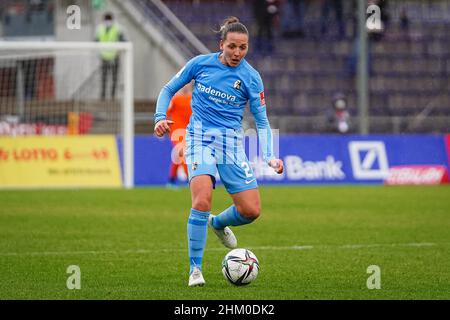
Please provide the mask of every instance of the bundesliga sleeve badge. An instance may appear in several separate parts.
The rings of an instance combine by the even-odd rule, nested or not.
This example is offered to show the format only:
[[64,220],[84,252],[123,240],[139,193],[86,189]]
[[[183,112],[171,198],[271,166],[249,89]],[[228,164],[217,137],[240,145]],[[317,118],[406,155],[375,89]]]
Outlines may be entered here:
[[261,106],[266,105],[264,91],[263,91],[259,93],[260,97]]

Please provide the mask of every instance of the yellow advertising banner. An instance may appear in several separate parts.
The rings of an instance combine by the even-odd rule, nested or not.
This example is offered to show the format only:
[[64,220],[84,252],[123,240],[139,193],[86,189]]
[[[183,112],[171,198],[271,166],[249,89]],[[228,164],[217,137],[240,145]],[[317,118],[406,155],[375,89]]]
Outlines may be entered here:
[[0,188],[33,187],[118,187],[122,186],[120,166],[115,136],[103,135],[101,136],[50,136],[16,137],[0,137]]

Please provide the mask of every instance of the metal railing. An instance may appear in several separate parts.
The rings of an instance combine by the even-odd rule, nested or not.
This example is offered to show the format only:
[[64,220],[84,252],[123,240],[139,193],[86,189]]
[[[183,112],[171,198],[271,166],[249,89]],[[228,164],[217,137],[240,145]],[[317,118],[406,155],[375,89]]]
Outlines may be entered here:
[[168,40],[177,45],[180,49],[185,57],[188,59],[199,54],[205,54],[211,52],[175,15],[161,0],[134,0],[133,3],[144,13],[147,18],[149,18],[160,31],[167,36]]

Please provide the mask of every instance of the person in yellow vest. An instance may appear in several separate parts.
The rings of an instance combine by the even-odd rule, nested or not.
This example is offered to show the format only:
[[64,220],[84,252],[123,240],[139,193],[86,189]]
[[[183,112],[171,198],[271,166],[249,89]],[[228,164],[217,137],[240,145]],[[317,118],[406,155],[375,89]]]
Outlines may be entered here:
[[[111,98],[114,99],[116,90],[119,65],[119,55],[117,50],[105,50],[101,52],[101,97],[103,101],[106,97],[106,87],[109,73],[111,76],[112,80],[111,93]],[[103,19],[103,23],[98,26],[96,32],[96,41],[104,43],[113,42],[126,41],[123,32],[118,24],[114,22],[113,13],[106,13]]]

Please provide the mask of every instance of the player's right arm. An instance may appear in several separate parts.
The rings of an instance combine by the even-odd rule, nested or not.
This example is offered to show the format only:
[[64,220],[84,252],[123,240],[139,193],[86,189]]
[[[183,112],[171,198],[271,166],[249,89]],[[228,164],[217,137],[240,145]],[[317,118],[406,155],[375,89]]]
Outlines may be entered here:
[[[157,136],[161,137],[166,133],[171,131],[170,126],[170,125],[174,123],[173,121],[165,119],[158,121],[155,125],[154,131]],[[171,118],[171,117],[173,113],[173,104],[172,99],[169,105],[168,109],[166,113],[166,117]]]
[[163,136],[166,133],[171,131],[169,125],[174,122],[166,119],[167,110],[170,104],[171,99],[175,94],[177,92],[194,78],[196,71],[197,63],[196,65],[197,57],[192,59],[169,81],[161,90],[158,97],[156,107],[156,111],[154,116],[155,122],[155,126],[154,130],[156,135],[159,137]]

